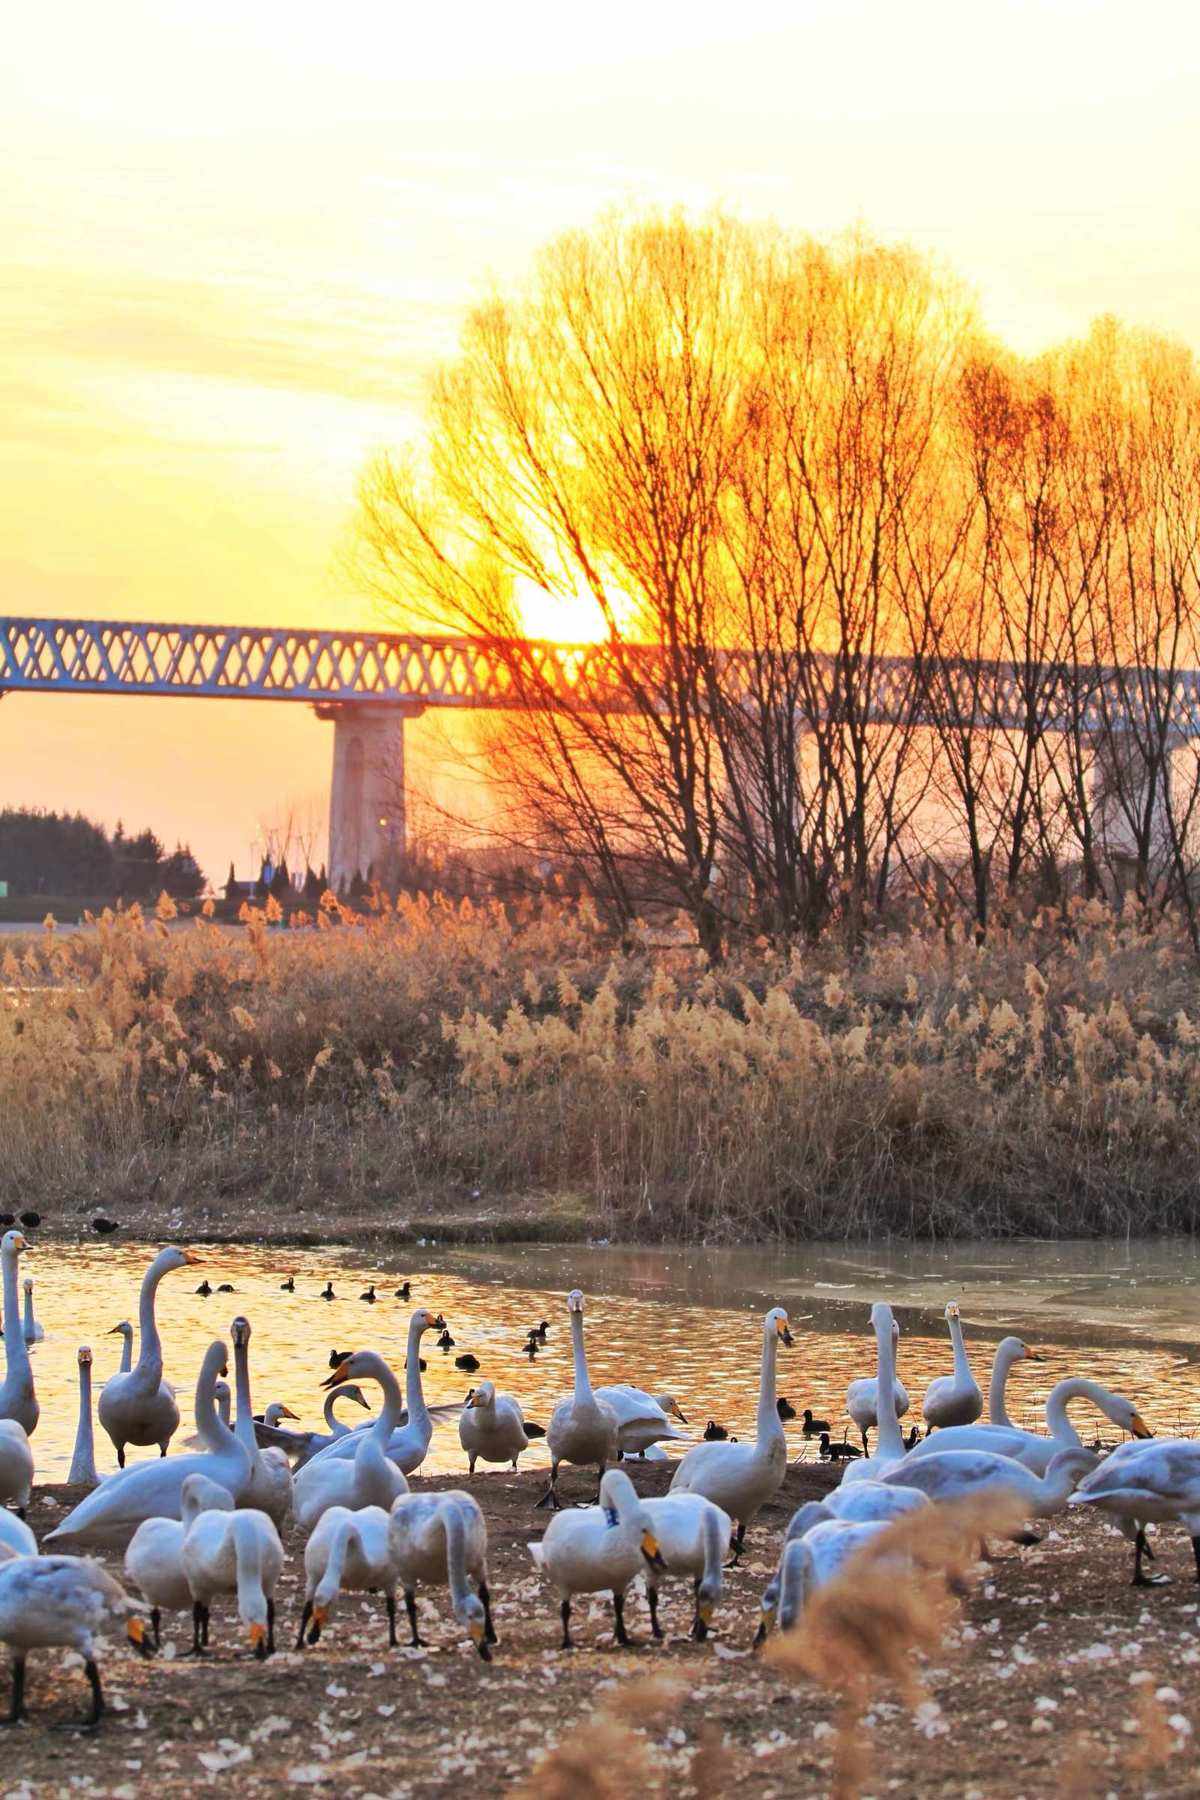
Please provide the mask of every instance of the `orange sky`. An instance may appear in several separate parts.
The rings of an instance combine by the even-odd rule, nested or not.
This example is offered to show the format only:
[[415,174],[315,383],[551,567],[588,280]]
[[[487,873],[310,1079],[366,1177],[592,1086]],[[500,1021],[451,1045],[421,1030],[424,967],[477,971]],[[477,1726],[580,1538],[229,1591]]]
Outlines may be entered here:
[[[1200,21],[1194,4],[989,0],[985,4],[792,0],[782,5],[612,1],[604,10],[535,3],[417,9],[394,5],[155,0],[44,0],[9,19],[0,78],[0,238],[8,254],[0,296],[0,568],[4,612],[308,623],[374,620],[338,571],[356,474],[366,454],[415,430],[426,369],[453,346],[461,311],[490,276],[518,276],[540,241],[615,202],[713,203],[821,233],[859,222],[939,253],[978,289],[988,323],[1023,348],[1079,332],[1101,310],[1178,334],[1200,349],[1200,229],[1195,198]],[[0,706],[2,800],[72,807],[189,838],[211,875],[247,862],[262,819],[323,806],[331,734],[299,706],[8,697]]]

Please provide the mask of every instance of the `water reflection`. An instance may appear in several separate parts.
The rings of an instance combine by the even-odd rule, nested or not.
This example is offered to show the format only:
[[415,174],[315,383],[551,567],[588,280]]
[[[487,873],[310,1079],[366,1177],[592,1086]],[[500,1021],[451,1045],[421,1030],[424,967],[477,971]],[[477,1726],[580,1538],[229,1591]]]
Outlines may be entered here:
[[[1045,1353],[1044,1363],[1018,1365],[1010,1382],[1010,1412],[1018,1422],[1040,1428],[1046,1392],[1065,1375],[1086,1374],[1128,1395],[1158,1432],[1200,1428],[1200,1375],[1192,1366],[1193,1342],[1172,1342],[1194,1305],[1194,1259],[1157,1245],[1146,1259],[1091,1246],[1098,1265],[1088,1270],[1055,1245],[1002,1254],[988,1246],[989,1263],[909,1248],[892,1258],[838,1251],[830,1258],[734,1252],[525,1248],[492,1252],[407,1251],[389,1268],[345,1250],[276,1252],[249,1245],[204,1249],[205,1265],[166,1278],[158,1293],[167,1377],[179,1391],[184,1423],[174,1448],[192,1429],[191,1389],[205,1347],[242,1311],[253,1323],[252,1364],[256,1409],[281,1399],[308,1424],[318,1425],[330,1349],[377,1348],[399,1365],[411,1306],[426,1303],[445,1312],[457,1345],[444,1353],[425,1340],[429,1402],[458,1401],[483,1374],[517,1396],[529,1417],[543,1422],[573,1381],[563,1295],[576,1282],[586,1290],[589,1361],[595,1382],[623,1380],[674,1393],[698,1435],[709,1417],[741,1436],[752,1434],[761,1346],[756,1311],[777,1300],[790,1306],[796,1345],[780,1359],[780,1391],[841,1426],[847,1380],[874,1369],[866,1309],[873,1297],[897,1298],[904,1327],[899,1369],[917,1403],[928,1380],[951,1369],[950,1343],[936,1315],[951,1293],[962,1299],[975,1375],[985,1389],[995,1340],[1012,1328]],[[106,1335],[121,1318],[136,1318],[138,1287],[152,1247],[43,1244],[24,1261],[47,1338],[31,1350],[43,1416],[34,1440],[39,1480],[65,1478],[77,1417],[77,1346],[92,1345],[97,1385],[118,1367],[120,1339]],[[464,1464],[454,1423],[436,1429],[428,1469],[459,1470]],[[521,1352],[526,1332],[543,1317],[551,1321],[548,1345],[532,1365]],[[1083,1406],[1072,1411],[1085,1435],[1113,1429]],[[203,1276],[212,1287],[231,1281],[237,1292],[201,1298],[193,1291]],[[97,1426],[97,1462],[102,1472],[114,1465],[110,1445]],[[479,1377],[455,1369],[454,1357],[468,1351],[480,1359]],[[373,1279],[383,1299],[370,1307],[356,1298]],[[412,1277],[412,1301],[391,1297],[402,1276]],[[789,1424],[792,1454],[815,1452]],[[329,1277],[338,1297],[330,1303],[317,1297]],[[287,1274],[295,1274],[295,1293],[279,1290]],[[1129,1331],[1145,1314],[1154,1329]],[[1133,1315],[1128,1285],[1140,1283]],[[545,1463],[540,1444],[525,1460]]]

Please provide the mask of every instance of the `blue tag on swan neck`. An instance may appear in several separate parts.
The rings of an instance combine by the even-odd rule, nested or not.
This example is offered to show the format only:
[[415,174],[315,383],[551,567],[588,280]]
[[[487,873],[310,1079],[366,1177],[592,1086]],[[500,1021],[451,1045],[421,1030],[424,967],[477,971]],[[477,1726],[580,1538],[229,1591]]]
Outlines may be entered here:
[[603,1508],[605,1515],[607,1524],[609,1528],[613,1528],[617,1526],[619,1522],[618,1514],[616,1509],[611,1507],[606,1506]]

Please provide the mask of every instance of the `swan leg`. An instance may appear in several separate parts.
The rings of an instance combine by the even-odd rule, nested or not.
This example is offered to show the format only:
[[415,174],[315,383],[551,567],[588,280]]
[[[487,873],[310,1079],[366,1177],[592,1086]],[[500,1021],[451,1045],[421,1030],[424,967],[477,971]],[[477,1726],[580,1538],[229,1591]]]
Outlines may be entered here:
[[659,1597],[657,1588],[648,1583],[646,1591],[651,1621],[651,1629],[653,1638],[657,1641],[661,1641],[664,1635],[659,1623],[658,1614],[658,1601]]
[[417,1625],[417,1616],[415,1600],[415,1591],[406,1588],[404,1594],[405,1604],[410,1630],[410,1643],[412,1647],[423,1647],[424,1641],[419,1637]]
[[739,1520],[737,1526],[737,1531],[732,1544],[733,1554],[730,1560],[725,1566],[731,1568],[738,1566],[744,1546],[745,1530],[745,1521]]
[[117,1446],[117,1455],[118,1467],[123,1470],[126,1465],[125,1452],[125,1446],[122,1444]]
[[169,1444],[169,1440],[160,1441],[160,1459],[165,1458],[168,1454]]
[[312,1600],[306,1599],[304,1603],[299,1629],[295,1645],[295,1649],[299,1651],[304,1648],[306,1630],[313,1613]]
[[273,1597],[267,1597],[267,1614],[268,1630],[265,1655],[269,1656],[275,1653],[276,1648],[275,1637],[275,1625],[276,1609]]
[[469,1477],[474,1477],[477,1459],[474,1455],[469,1458],[469,1464],[468,1473]]
[[73,1723],[68,1722],[53,1729],[76,1733],[91,1733],[96,1731],[105,1713],[106,1709],[98,1668],[93,1657],[87,1656],[85,1660],[85,1670],[89,1684],[91,1699],[91,1707],[84,1719]]
[[1200,1537],[1192,1537],[1191,1541],[1193,1549],[1196,1566],[1196,1581],[1200,1583]]
[[8,1727],[18,1725],[24,1722],[26,1717],[24,1698],[25,1670],[25,1656],[14,1656],[12,1663],[12,1683],[10,1708],[9,1713],[0,1720],[0,1726]]
[[388,1620],[388,1648],[398,1648],[398,1640],[396,1630],[396,1606],[394,1592],[389,1591],[386,1596],[386,1604]]
[[864,1456],[869,1456],[868,1437],[868,1427],[861,1427],[861,1435],[862,1439]]
[[624,1617],[624,1593],[613,1590],[612,1600],[615,1623],[614,1634],[616,1643],[624,1648],[630,1646],[632,1641],[629,1636],[625,1626]]
[[603,1459],[598,1466],[598,1489],[596,1499],[594,1504],[600,1505],[600,1485],[602,1484],[607,1465]]
[[157,1651],[161,1646],[161,1610],[157,1606],[151,1609],[150,1617],[154,1641],[154,1646]]
[[694,1581],[694,1592],[696,1609],[691,1630],[691,1635],[694,1641],[704,1642],[708,1635],[708,1627],[701,1615],[699,1610],[700,1598],[700,1580],[698,1576]]
[[201,1601],[195,1601],[193,1605],[193,1642],[190,1650],[184,1653],[188,1656],[201,1657],[207,1653],[208,1621],[208,1609]]
[[[1135,1558],[1134,1573],[1131,1584],[1137,1586],[1156,1586],[1168,1584],[1170,1578],[1165,1575],[1147,1576],[1142,1569],[1142,1562],[1149,1550],[1146,1538],[1144,1525],[1139,1525],[1135,1541]],[[1197,1568],[1200,1570],[1200,1561]]]
[[484,1610],[485,1624],[485,1643],[494,1644],[499,1641],[495,1629],[491,1611],[489,1586],[485,1580],[478,1583],[478,1594]]
[[562,1506],[557,1490],[559,1463],[554,1461],[551,1466],[549,1488],[536,1504],[535,1510],[548,1506],[553,1510],[560,1510]]
[[767,1617],[764,1612],[760,1617],[759,1623],[752,1644],[752,1650],[757,1651],[766,1642],[768,1635]]
[[561,1648],[568,1651],[574,1647],[569,1630],[569,1623],[571,1611],[571,1606],[569,1598],[564,1598],[561,1603],[560,1613],[562,1622],[563,1634]]

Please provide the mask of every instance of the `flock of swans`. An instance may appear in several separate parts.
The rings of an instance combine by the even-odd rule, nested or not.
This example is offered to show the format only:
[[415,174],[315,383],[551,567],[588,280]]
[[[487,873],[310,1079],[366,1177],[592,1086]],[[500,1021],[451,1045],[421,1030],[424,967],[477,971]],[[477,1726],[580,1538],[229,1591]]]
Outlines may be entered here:
[[[449,1335],[441,1315],[418,1305],[408,1323],[403,1389],[387,1360],[372,1350],[333,1355],[322,1433],[288,1429],[295,1415],[277,1401],[256,1418],[250,1384],[251,1323],[240,1316],[231,1325],[233,1396],[226,1384],[230,1348],[217,1338],[204,1353],[195,1388],[196,1447],[170,1453],[181,1412],[166,1380],[154,1301],[161,1281],[194,1259],[172,1245],[153,1258],[141,1287],[139,1356],[133,1361],[133,1329],[123,1322],[121,1368],[100,1390],[96,1414],[116,1453],[117,1471],[100,1480],[95,1467],[89,1349],[79,1349],[80,1410],[70,1479],[89,1490],[39,1546],[24,1516],[32,1490],[38,1406],[27,1342],[37,1321],[18,1301],[23,1232],[10,1229],[0,1241],[4,1312],[6,1373],[0,1389],[0,1637],[12,1654],[11,1726],[25,1717],[24,1662],[30,1650],[63,1645],[83,1656],[92,1699],[85,1726],[97,1726],[105,1705],[96,1658],[99,1639],[122,1626],[143,1655],[160,1646],[165,1613],[191,1617],[190,1656],[208,1653],[213,1603],[230,1596],[253,1653],[264,1658],[276,1648],[275,1594],[286,1559],[281,1533],[292,1521],[303,1537],[303,1602],[295,1648],[318,1644],[343,1593],[378,1593],[386,1604],[388,1645],[397,1646],[397,1593],[404,1599],[410,1644],[419,1645],[417,1592],[444,1588],[455,1620],[486,1662],[497,1640],[489,1579],[487,1522],[478,1500],[468,1491],[412,1491],[438,1420],[455,1415],[470,1476],[480,1463],[513,1467],[542,1430],[527,1422],[517,1401],[483,1379],[461,1406],[429,1408],[422,1390],[420,1344],[430,1330]],[[1147,1586],[1148,1524],[1178,1521],[1192,1540],[1200,1580],[1200,1442],[1154,1438],[1131,1401],[1084,1377],[1058,1382],[1047,1400],[1045,1433],[1014,1427],[1004,1403],[1009,1371],[1032,1351],[1008,1336],[996,1349],[987,1402],[970,1371],[957,1306],[947,1308],[954,1372],[930,1384],[921,1408],[933,1434],[914,1442],[900,1426],[911,1401],[896,1372],[899,1329],[890,1305],[872,1307],[876,1374],[850,1383],[846,1406],[862,1434],[863,1454],[846,1463],[838,1487],[791,1517],[762,1604],[757,1637],[796,1625],[808,1597],[893,1520],[950,1499],[999,1491],[1017,1496],[1027,1519],[1045,1518],[1072,1504],[1108,1513],[1134,1544],[1134,1582]],[[688,1583],[692,1637],[704,1640],[749,1531],[783,1486],[789,1459],[775,1381],[780,1350],[793,1344],[786,1310],[775,1306],[764,1315],[755,1437],[691,1442],[678,1401],[626,1383],[592,1387],[585,1346],[583,1293],[566,1296],[574,1379],[543,1432],[550,1454],[549,1484],[538,1503],[553,1513],[530,1555],[559,1602],[563,1648],[570,1648],[572,1607],[577,1595],[610,1595],[617,1643],[629,1643],[625,1610],[630,1585],[642,1578],[656,1640],[665,1583]],[[639,1497],[628,1461],[689,1440],[662,1498]],[[1098,1408],[1129,1439],[1105,1457],[1084,1447],[1068,1411],[1081,1398]],[[600,1479],[597,1505],[564,1506],[559,1484],[563,1466],[595,1468]],[[364,1385],[379,1390],[379,1411],[355,1427],[336,1407],[368,1407]],[[92,1558],[95,1551],[122,1553],[126,1588]],[[159,1448],[159,1458],[124,1466],[128,1445]]]

